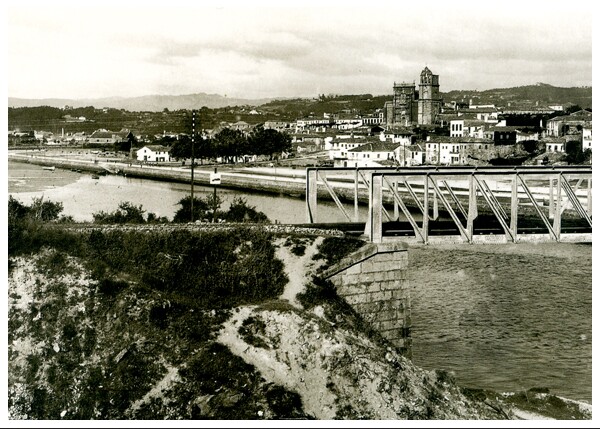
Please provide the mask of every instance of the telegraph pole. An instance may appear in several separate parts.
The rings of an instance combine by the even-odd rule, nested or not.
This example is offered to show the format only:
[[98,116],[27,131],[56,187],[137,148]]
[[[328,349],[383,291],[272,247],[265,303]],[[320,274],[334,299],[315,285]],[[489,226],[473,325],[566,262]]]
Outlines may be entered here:
[[195,153],[194,155],[195,137],[195,127],[196,111],[192,109],[192,125],[191,148],[191,199],[190,203],[191,217],[191,222],[194,222],[194,165],[194,161]]

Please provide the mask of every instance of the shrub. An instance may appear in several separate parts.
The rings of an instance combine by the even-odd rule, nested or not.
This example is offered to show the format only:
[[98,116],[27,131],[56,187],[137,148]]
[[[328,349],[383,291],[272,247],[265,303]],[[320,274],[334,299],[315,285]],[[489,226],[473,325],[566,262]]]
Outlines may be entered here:
[[249,206],[246,200],[242,197],[235,197],[230,206],[228,211],[223,214],[225,220],[229,222],[243,222],[266,223],[270,222],[267,216],[263,212],[257,211],[254,206]]
[[111,213],[107,213],[102,211],[93,213],[93,219],[94,223],[105,224],[123,224],[127,223],[140,224],[145,222],[144,215],[145,210],[143,210],[142,205],[136,206],[129,202],[121,202],[119,205],[117,210]]
[[193,220],[200,220],[206,217],[206,213],[209,208],[208,204],[205,200],[195,197],[192,199],[191,196],[186,196],[180,200],[177,204],[181,206],[176,212],[173,219],[173,222],[178,223],[184,223],[192,221],[191,213],[192,215],[192,202],[193,200]]
[[325,259],[327,265],[332,265],[338,262],[346,256],[357,250],[366,244],[366,242],[360,239],[351,237],[326,237],[318,248],[319,252],[312,259]]

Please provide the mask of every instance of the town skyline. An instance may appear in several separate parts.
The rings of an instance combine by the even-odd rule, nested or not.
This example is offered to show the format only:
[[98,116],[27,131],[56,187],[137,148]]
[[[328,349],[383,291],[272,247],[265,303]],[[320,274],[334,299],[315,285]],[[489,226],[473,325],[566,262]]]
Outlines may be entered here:
[[302,2],[302,6],[281,6],[269,1],[257,1],[250,7],[234,1],[224,1],[210,7],[175,0],[167,7],[156,2],[144,3],[144,9],[134,2],[107,2],[99,6],[82,6],[70,1],[62,0],[48,4],[32,0],[8,3],[8,96],[16,98],[52,98],[85,99],[155,95],[216,94],[232,98],[271,98],[312,97],[318,94],[389,94],[394,82],[413,81],[425,65],[440,77],[440,91],[493,89],[544,83],[559,87],[592,86],[592,15],[566,10],[558,14],[550,13],[555,1],[544,2],[543,10],[534,2],[506,2],[500,10],[465,1],[449,5],[434,1],[429,8],[384,2],[372,11],[354,2],[330,2],[320,7],[313,1]]

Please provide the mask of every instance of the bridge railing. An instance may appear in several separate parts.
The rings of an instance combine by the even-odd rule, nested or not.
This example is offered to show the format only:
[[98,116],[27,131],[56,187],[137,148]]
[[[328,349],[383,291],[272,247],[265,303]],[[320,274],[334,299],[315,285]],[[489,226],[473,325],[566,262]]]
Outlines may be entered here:
[[[591,232],[592,200],[592,174],[590,166],[572,166],[462,167],[438,167],[427,166],[402,168],[307,168],[306,196],[308,222],[316,222],[319,196],[329,195],[349,222],[365,222],[365,233],[371,241],[380,242],[384,239],[384,223],[402,220],[409,223],[415,239],[423,243],[430,243],[430,224],[440,219],[440,210],[453,226],[461,241],[472,243],[477,240],[475,222],[482,211],[492,219],[507,242],[516,242],[525,237],[520,233],[518,220],[535,218],[542,226],[541,239],[561,241],[565,238],[572,241],[573,237],[563,232],[562,223],[563,214],[567,212],[570,218],[579,217]],[[367,200],[369,208],[365,219],[359,219],[358,200]],[[354,214],[341,200],[354,201]]]

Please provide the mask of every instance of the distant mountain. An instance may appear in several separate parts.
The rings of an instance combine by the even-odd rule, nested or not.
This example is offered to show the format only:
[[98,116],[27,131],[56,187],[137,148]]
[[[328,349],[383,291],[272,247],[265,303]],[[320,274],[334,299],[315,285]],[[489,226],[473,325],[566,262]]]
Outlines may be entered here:
[[533,104],[538,102],[540,106],[553,104],[562,105],[576,104],[583,108],[592,108],[592,86],[576,87],[556,87],[548,84],[538,83],[537,84],[517,87],[491,89],[482,91],[472,90],[456,90],[447,92],[442,94],[444,101],[451,101],[451,100],[468,102],[470,100],[475,104],[493,104],[504,107],[521,103],[526,104]]
[[68,105],[74,108],[92,106],[96,108],[109,108],[124,109],[128,111],[161,111],[166,108],[170,110],[189,109],[198,109],[205,106],[209,108],[216,108],[245,105],[258,106],[277,99],[273,98],[257,99],[230,98],[215,94],[197,93],[185,95],[152,95],[136,97],[114,97],[90,99],[63,99],[59,98],[39,99],[8,98],[8,107],[27,107],[48,106],[61,108]]
[[[341,95],[333,97],[309,98],[290,98],[280,97],[257,99],[230,98],[215,94],[198,93],[185,95],[154,95],[135,97],[115,97],[91,99],[27,99],[8,97],[8,107],[28,107],[47,106],[61,108],[68,104],[74,108],[92,106],[96,108],[108,107],[130,111],[148,111],[159,112],[166,108],[172,111],[182,109],[198,109],[204,106],[212,109],[230,106],[260,106],[264,109],[285,111],[292,115],[300,116],[310,114],[319,115],[323,112],[336,112],[343,109],[367,112],[382,107],[386,100],[392,100],[392,94],[374,96],[370,94],[356,95]],[[576,104],[583,108],[592,108],[592,87],[556,87],[546,84],[539,84],[518,87],[491,89],[482,91],[472,90],[455,90],[441,93],[444,101],[471,101],[475,104],[494,104],[499,107],[514,106],[521,103],[530,105],[537,102],[540,106],[554,104],[566,105]]]

